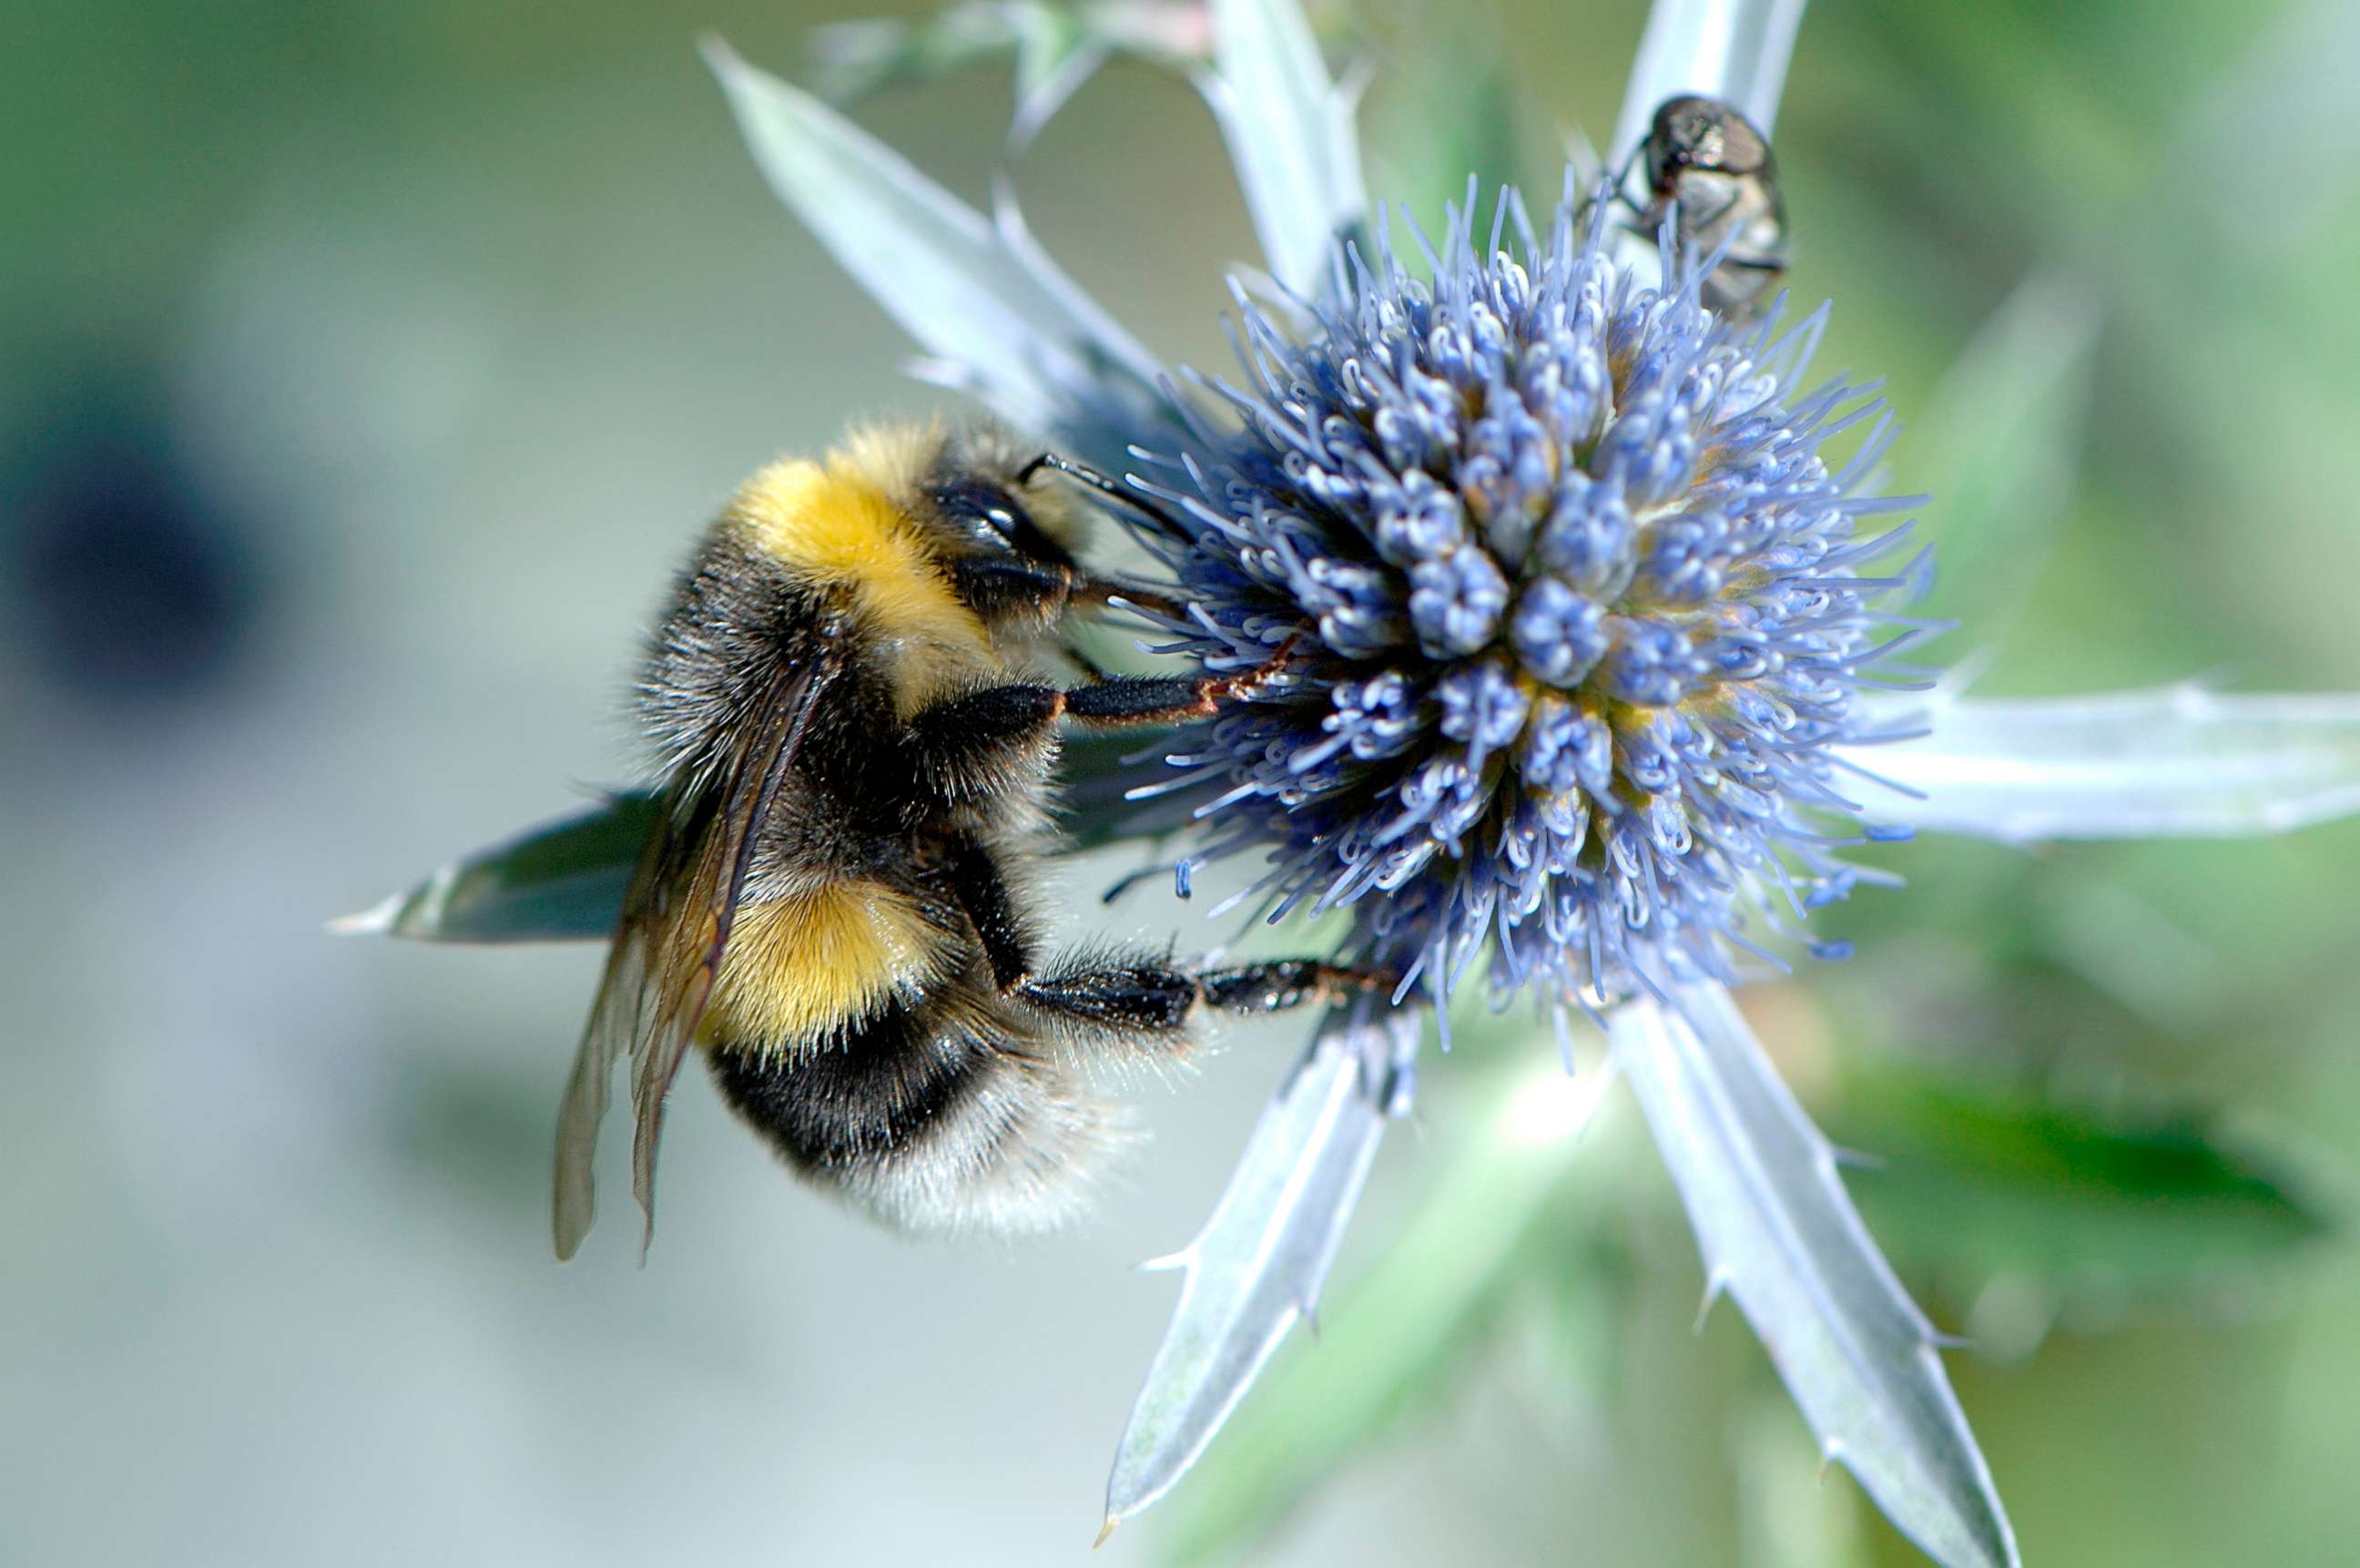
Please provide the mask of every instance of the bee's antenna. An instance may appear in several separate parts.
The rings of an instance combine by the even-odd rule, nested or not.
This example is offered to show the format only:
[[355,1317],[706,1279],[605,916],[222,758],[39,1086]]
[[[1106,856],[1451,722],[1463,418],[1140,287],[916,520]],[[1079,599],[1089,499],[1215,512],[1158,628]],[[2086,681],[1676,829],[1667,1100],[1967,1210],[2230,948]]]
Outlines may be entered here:
[[1044,452],[1028,462],[1016,475],[1019,485],[1029,484],[1034,474],[1043,467],[1050,467],[1150,520],[1171,539],[1185,544],[1194,543],[1194,537],[1177,519],[1153,502],[1122,487],[1108,476],[1089,466],[1054,453]]

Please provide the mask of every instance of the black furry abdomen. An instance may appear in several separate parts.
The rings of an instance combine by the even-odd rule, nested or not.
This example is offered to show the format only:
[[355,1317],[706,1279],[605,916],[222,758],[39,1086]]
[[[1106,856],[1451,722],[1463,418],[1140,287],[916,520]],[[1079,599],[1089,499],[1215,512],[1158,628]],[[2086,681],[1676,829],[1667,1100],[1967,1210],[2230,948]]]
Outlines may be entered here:
[[1122,1115],[1088,1089],[1072,1065],[1011,1015],[1004,1035],[951,1022],[942,997],[929,996],[913,1004],[896,999],[830,1046],[788,1053],[716,1044],[708,1053],[713,1078],[724,1099],[793,1167],[891,1223],[912,1229],[1028,1231],[1053,1228],[1083,1207],[1087,1182],[1128,1136]]
[[767,1135],[787,1158],[804,1170],[823,1174],[892,1158],[927,1140],[938,1121],[956,1113],[971,1096],[988,1064],[988,1056],[957,1033],[936,1036],[903,1002],[894,997],[878,1015],[856,1026],[842,1046],[812,1051],[794,1058],[726,1049],[713,1053],[715,1080],[736,1109]]

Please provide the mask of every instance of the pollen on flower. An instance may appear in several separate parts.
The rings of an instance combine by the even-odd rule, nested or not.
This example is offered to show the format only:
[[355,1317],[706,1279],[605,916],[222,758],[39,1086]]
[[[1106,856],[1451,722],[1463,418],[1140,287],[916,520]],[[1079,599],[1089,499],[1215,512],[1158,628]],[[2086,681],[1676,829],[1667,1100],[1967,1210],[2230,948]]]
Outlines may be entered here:
[[[1210,835],[1194,860],[1261,850],[1268,868],[1249,890],[1271,914],[1353,908],[1357,952],[1441,996],[1485,953],[1495,1000],[1534,983],[1587,1002],[1731,971],[1732,959],[1867,876],[1834,853],[1874,834],[1845,791],[1846,748],[1870,740],[1852,698],[1919,630],[1875,606],[1924,576],[1923,554],[1893,576],[1866,575],[1910,530],[1865,531],[1861,521],[1907,503],[1856,494],[1891,434],[1880,404],[1839,380],[1797,394],[1825,316],[1733,325],[1698,303],[1704,259],[1661,248],[1649,277],[1613,261],[1601,205],[1572,202],[1570,187],[1544,238],[1508,193],[1479,252],[1470,200],[1413,270],[1381,235],[1374,256],[1343,250],[1323,299],[1264,307],[1240,292],[1245,383],[1206,382],[1237,417],[1182,410],[1192,438],[1182,449],[1144,455],[1160,471],[1147,490],[1185,511],[1191,542],[1159,544],[1189,607],[1168,646],[1219,672],[1255,668],[1294,638],[1284,674],[1166,749],[1166,775],[1138,792],[1187,799]],[[1874,421],[1840,470],[1821,448],[1863,420]]]

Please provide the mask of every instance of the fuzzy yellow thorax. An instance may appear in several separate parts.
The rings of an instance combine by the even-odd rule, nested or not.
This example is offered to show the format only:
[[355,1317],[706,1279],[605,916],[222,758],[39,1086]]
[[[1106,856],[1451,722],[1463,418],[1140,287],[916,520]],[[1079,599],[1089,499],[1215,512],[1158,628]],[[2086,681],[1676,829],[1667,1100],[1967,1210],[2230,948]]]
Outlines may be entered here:
[[943,695],[999,674],[999,661],[982,621],[956,597],[917,526],[896,498],[911,493],[918,466],[912,451],[920,438],[873,434],[832,454],[825,464],[798,459],[776,463],[750,477],[724,510],[725,521],[740,529],[749,547],[777,562],[805,585],[847,596],[872,645],[887,655],[898,707],[903,718]]

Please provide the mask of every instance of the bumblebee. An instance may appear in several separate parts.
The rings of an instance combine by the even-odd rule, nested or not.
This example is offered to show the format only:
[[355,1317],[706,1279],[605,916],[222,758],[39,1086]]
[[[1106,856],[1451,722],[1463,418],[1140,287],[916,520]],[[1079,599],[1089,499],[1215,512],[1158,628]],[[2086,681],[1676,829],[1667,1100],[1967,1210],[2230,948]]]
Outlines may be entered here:
[[1649,198],[1639,215],[1641,230],[1651,238],[1671,217],[1677,244],[1709,255],[1721,249],[1721,259],[1699,291],[1701,302],[1716,313],[1743,319],[1755,313],[1783,278],[1787,263],[1786,207],[1768,139],[1732,104],[1715,98],[1685,94],[1668,99],[1656,109],[1638,155]]
[[1265,682],[1285,659],[1235,675],[1103,676],[1075,655],[1087,679],[1068,686],[1036,673],[1069,614],[1126,604],[1171,609],[1151,592],[1084,571],[1071,552],[1087,507],[1073,480],[1120,496],[1105,477],[1052,455],[1028,459],[1000,432],[885,428],[855,434],[822,461],[781,461],[747,480],[703,537],[643,662],[637,714],[659,754],[661,821],[639,860],[560,1116],[552,1228],[559,1256],[572,1256],[593,1220],[592,1157],[615,1063],[628,1057],[635,1116],[633,1189],[651,1227],[654,1168],[667,1092],[690,1046],[701,1047],[722,1098],[801,1175],[900,1228],[1043,1229],[1069,1216],[1124,1134],[1121,1115],[1087,1083],[1092,1058],[1172,1059],[1206,1010],[1259,1013],[1372,990],[1374,978],[1308,959],[1208,969],[1110,944],[1044,957],[1031,872],[1050,839],[1051,776],[1062,725],[1116,729],[1209,715]]

